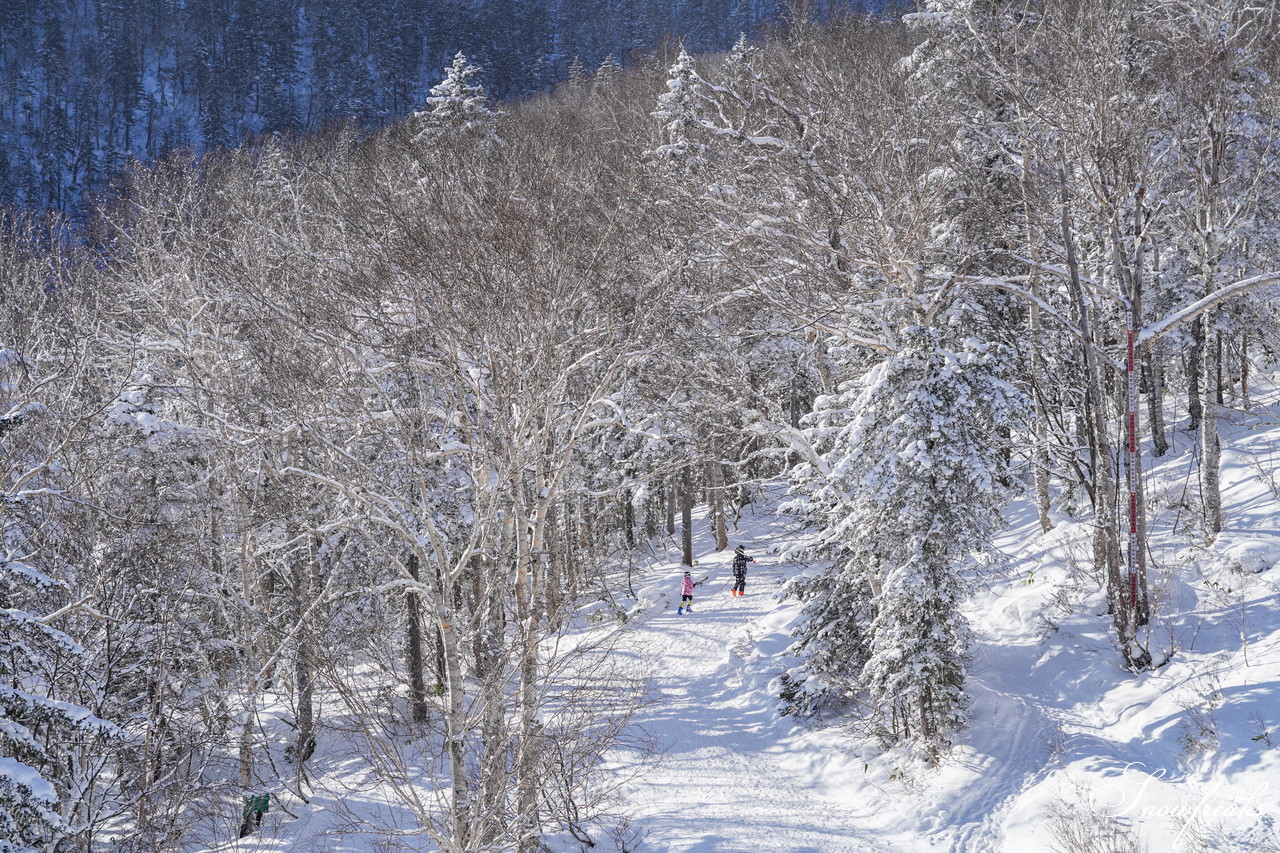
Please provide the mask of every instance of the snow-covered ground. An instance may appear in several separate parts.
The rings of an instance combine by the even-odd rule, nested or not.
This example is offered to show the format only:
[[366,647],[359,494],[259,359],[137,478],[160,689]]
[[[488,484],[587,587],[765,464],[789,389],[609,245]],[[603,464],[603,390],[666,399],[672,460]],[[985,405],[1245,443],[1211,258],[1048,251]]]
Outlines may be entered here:
[[1072,838],[1114,845],[1073,849],[1280,850],[1280,569],[1280,406],[1273,392],[1250,415],[1237,414],[1224,434],[1223,482],[1226,528],[1209,549],[1195,526],[1196,485],[1191,437],[1178,433],[1176,447],[1147,474],[1152,540],[1150,576],[1158,614],[1145,638],[1160,668],[1135,675],[1121,667],[1099,586],[1087,578],[1090,527],[1059,512],[1055,530],[1044,536],[1029,505],[1014,506],[999,546],[1009,559],[1000,575],[981,582],[968,612],[978,638],[968,689],[974,701],[972,727],[959,736],[954,753],[935,769],[900,751],[881,752],[838,729],[821,729],[778,716],[777,678],[793,661],[786,654],[799,605],[778,596],[786,580],[805,567],[779,563],[766,552],[797,535],[765,507],[747,513],[732,540],[757,556],[746,599],[730,597],[730,553],[714,553],[708,530],[698,530],[696,577],[703,578],[692,617],[676,615],[681,567],[674,561],[652,568],[621,649],[653,667],[660,698],[642,722],[666,745],[666,753],[631,795],[647,837],[645,849],[686,853],[893,850],[1009,851],[1071,850]]
[[[1089,526],[1059,511],[1054,531],[1043,535],[1029,506],[1012,506],[1000,547],[1009,560],[997,575],[980,579],[968,612],[978,639],[968,686],[974,721],[939,767],[930,766],[902,750],[884,752],[842,730],[779,716],[778,676],[797,661],[787,653],[801,605],[780,595],[787,580],[808,567],[780,561],[772,552],[801,534],[765,500],[747,507],[730,539],[755,557],[745,598],[731,597],[731,551],[715,552],[707,523],[697,523],[694,613],[677,615],[681,567],[674,544],[643,568],[627,621],[582,620],[583,636],[615,635],[617,660],[652,683],[653,698],[635,722],[656,739],[660,752],[646,772],[625,791],[641,850],[676,853],[850,853],[858,851],[925,851],[1170,850],[1270,850],[1280,842],[1280,552],[1280,397],[1273,389],[1251,414],[1238,413],[1224,436],[1223,474],[1226,529],[1210,549],[1195,528],[1196,487],[1191,437],[1178,432],[1174,450],[1150,466],[1146,481],[1152,534],[1151,581],[1158,611],[1147,636],[1153,657],[1166,665],[1134,675],[1120,666],[1099,585],[1088,578]],[[422,837],[379,842],[359,822],[412,824],[361,772],[350,745],[329,731],[312,763],[315,795],[309,805],[282,798],[297,818],[273,810],[261,834],[224,850],[428,850]],[[1072,845],[1070,840],[1109,834],[1111,847]],[[617,754],[618,765],[631,767],[633,755]]]
[[[633,655],[640,666],[652,665],[660,698],[641,722],[666,745],[666,752],[631,794],[639,824],[648,831],[645,849],[690,853],[746,853],[750,851],[840,853],[844,851],[1004,849],[1002,816],[1020,794],[1045,776],[1055,725],[1034,700],[1018,695],[1032,684],[1021,658],[1035,653],[1036,612],[1021,584],[1001,584],[980,597],[998,610],[992,619],[981,618],[982,602],[976,603],[973,614],[982,640],[971,688],[975,698],[975,724],[941,768],[932,768],[906,753],[884,753],[840,728],[822,728],[779,715],[778,676],[797,662],[787,654],[800,603],[779,596],[786,581],[805,566],[780,563],[767,552],[795,539],[797,533],[766,506],[747,514],[732,541],[755,555],[746,598],[731,597],[730,552],[714,553],[709,536],[700,540],[695,577],[710,577],[699,586],[694,615],[676,615],[681,566],[674,562],[656,569],[657,580],[643,591],[620,652]],[[1034,839],[1029,845],[1011,842],[1010,851],[1045,849]]]
[[858,811],[851,809],[840,784],[833,785],[826,771],[833,758],[843,759],[843,749],[831,754],[779,715],[775,684],[790,640],[787,630],[799,611],[797,604],[778,601],[780,588],[797,567],[775,563],[763,551],[791,536],[767,506],[759,517],[750,516],[734,539],[760,562],[749,567],[747,595],[732,597],[731,550],[715,553],[706,534],[699,536],[694,613],[678,615],[680,581],[684,568],[676,562],[649,573],[654,582],[643,590],[619,650],[651,670],[657,699],[639,721],[665,749],[657,763],[632,791],[637,824],[647,831],[645,849],[710,853],[880,850]]

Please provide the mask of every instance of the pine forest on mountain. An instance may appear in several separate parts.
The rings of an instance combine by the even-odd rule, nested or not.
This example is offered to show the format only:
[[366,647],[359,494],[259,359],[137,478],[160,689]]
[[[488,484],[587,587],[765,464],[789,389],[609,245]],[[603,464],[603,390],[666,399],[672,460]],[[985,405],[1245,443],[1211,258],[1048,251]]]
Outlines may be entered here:
[[441,70],[460,49],[482,65],[486,89],[497,98],[517,98],[540,92],[584,70],[623,63],[681,37],[691,50],[726,49],[742,33],[753,34],[780,23],[786,10],[781,0],[501,0],[471,3],[443,0],[5,0],[0,13],[0,202],[80,213],[90,193],[103,194],[131,159],[151,161],[174,152],[218,149],[268,135],[312,132],[349,122],[364,128],[380,128],[419,109]]
[[[1073,568],[1081,595],[1098,594],[1111,665],[1135,678],[1178,660],[1178,601],[1162,594],[1163,567],[1145,562],[1148,507],[1139,471],[1172,453],[1174,432],[1194,437],[1194,469],[1181,531],[1209,549],[1224,528],[1220,432],[1280,353],[1280,23],[1275,5],[1216,0],[932,0],[901,18],[793,14],[767,38],[733,38],[775,14],[759,4],[616,5],[614,16],[646,11],[633,36],[583,30],[597,16],[558,4],[553,51],[519,15],[552,15],[547,7],[412,3],[172,2],[8,2],[0,12],[8,198],[58,208],[130,157],[109,200],[72,226],[56,214],[10,211],[0,241],[0,851],[197,851],[228,841],[212,829],[262,785],[306,802],[315,745],[336,719],[359,719],[360,766],[415,823],[404,850],[588,850],[620,819],[612,751],[627,742],[647,688],[615,665],[608,645],[567,641],[586,602],[621,625],[637,592],[627,567],[646,544],[673,535],[692,564],[692,506],[704,504],[718,548],[730,548],[732,519],[783,483],[783,511],[801,532],[783,553],[819,567],[786,587],[805,607],[780,693],[783,715],[942,767],[971,722],[969,596],[1001,566],[995,542],[1011,500],[1031,505],[1045,534],[1063,517],[1089,526],[1091,541]],[[644,39],[685,28],[690,38],[660,58],[630,51]],[[286,707],[287,743],[263,726],[267,705]],[[452,39],[467,26],[482,49],[458,54]],[[1128,451],[1128,401],[1141,442]]]

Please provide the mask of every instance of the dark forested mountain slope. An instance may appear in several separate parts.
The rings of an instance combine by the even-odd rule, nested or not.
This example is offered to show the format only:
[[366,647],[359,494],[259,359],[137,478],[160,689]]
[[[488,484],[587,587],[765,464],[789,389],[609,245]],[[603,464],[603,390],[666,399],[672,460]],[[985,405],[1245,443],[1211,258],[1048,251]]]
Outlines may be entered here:
[[101,189],[129,158],[152,160],[174,149],[225,147],[262,133],[308,131],[353,119],[365,126],[380,126],[417,108],[458,49],[483,68],[488,92],[502,99],[530,94],[566,78],[576,60],[589,72],[611,56],[621,61],[674,37],[693,49],[726,47],[742,32],[751,33],[784,17],[784,0],[366,0],[3,0],[0,13],[0,203],[73,210],[88,192]]

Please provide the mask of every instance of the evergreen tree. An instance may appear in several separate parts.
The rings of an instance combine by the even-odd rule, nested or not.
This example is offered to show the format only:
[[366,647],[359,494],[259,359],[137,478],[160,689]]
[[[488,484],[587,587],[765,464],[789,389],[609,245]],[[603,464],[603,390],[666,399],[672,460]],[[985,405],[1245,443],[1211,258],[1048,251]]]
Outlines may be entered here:
[[47,543],[66,533],[44,494],[62,491],[51,470],[58,466],[36,431],[39,422],[50,420],[43,406],[17,397],[21,383],[16,379],[32,366],[26,358],[0,344],[0,417],[0,852],[21,853],[50,850],[62,838],[77,830],[63,811],[73,783],[70,754],[84,748],[101,752],[101,742],[118,734],[116,727],[69,700],[69,691],[77,687],[88,651],[52,624],[78,608],[78,603],[66,600],[65,587],[52,573],[37,568],[36,554],[49,561],[56,550]]
[[287,132],[299,126],[300,121],[295,98],[295,91],[299,79],[296,25],[297,13],[295,0],[273,0],[260,4],[255,17],[258,39],[261,45],[260,57],[258,111],[262,118],[262,132]]
[[391,0],[379,8],[380,15],[376,23],[375,46],[380,48],[378,59],[382,92],[383,112],[394,117],[406,116],[416,103],[420,88],[420,71],[423,66],[427,5],[408,0]]
[[659,96],[657,108],[652,115],[661,123],[666,142],[651,151],[653,156],[691,170],[707,146],[701,141],[701,123],[699,118],[703,98],[699,92],[702,82],[695,69],[692,57],[682,47],[668,74],[667,91]]
[[472,54],[486,57],[485,67],[493,92],[502,97],[523,96],[542,90],[563,78],[563,71],[558,66],[561,61],[556,52],[549,8],[542,0],[518,0],[510,3],[488,4],[482,9],[479,24],[484,43],[482,52],[471,47]]
[[[53,660],[83,657],[86,652],[66,634],[46,624],[41,614],[24,608],[24,603],[53,597],[58,585],[49,577],[16,560],[6,544],[0,552],[0,852],[17,853],[48,850],[71,829],[59,812],[60,792],[57,785],[58,750],[65,742],[106,723],[91,717],[88,710],[59,700],[49,693],[51,686],[42,677]],[[6,419],[0,417],[0,432],[5,429]]]
[[460,50],[456,55],[443,80],[431,88],[427,103],[430,109],[415,113],[414,118],[420,128],[419,139],[445,133],[470,134],[494,139],[497,114],[491,109],[484,89],[478,80],[480,68],[470,63]]
[[962,571],[989,548],[1010,486],[1006,460],[995,437],[1012,426],[1021,403],[1018,393],[1004,381],[1000,348],[968,338],[949,345],[939,331],[916,327],[903,331],[903,348],[833,396],[820,398],[808,429],[820,458],[796,467],[792,479],[804,499],[791,510],[802,510],[819,523],[818,550],[833,560],[828,573],[799,587],[809,606],[799,638],[808,662],[801,673],[791,675],[787,689],[794,709],[811,712],[841,701],[864,702],[866,727],[886,743],[910,738],[935,751],[945,744],[946,734],[964,723],[966,703],[963,688],[970,632],[961,610],[964,591]]
[[105,81],[111,110],[108,116],[111,123],[108,134],[109,145],[117,148],[116,155],[121,160],[133,153],[136,113],[143,97],[143,59],[142,26],[145,9],[142,0],[101,0],[99,11],[100,52],[104,61]]

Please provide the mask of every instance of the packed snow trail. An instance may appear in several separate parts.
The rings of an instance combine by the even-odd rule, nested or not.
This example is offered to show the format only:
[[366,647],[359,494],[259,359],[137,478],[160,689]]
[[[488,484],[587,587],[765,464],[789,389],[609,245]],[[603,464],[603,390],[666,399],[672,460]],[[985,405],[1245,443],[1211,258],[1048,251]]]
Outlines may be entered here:
[[746,667],[759,655],[778,655],[785,647],[786,623],[794,617],[794,608],[778,608],[776,597],[785,578],[765,552],[773,531],[767,522],[754,528],[755,536],[736,538],[758,562],[749,565],[746,596],[732,597],[731,549],[718,554],[705,548],[692,571],[697,585],[692,614],[677,615],[682,567],[672,563],[648,575],[653,582],[640,593],[640,602],[620,646],[652,672],[654,700],[636,722],[658,739],[661,757],[634,787],[635,824],[647,831],[643,849],[676,853],[838,853],[886,850],[885,844],[867,840],[847,806],[828,797],[805,752],[791,753],[784,741],[792,722],[778,717],[776,701],[760,682],[781,673],[781,667]]
[[[788,653],[801,605],[778,597],[785,580],[820,567],[782,563],[769,549],[804,537],[773,511],[780,494],[766,490],[730,539],[758,560],[749,566],[746,598],[730,596],[732,551],[715,552],[702,506],[695,526],[695,613],[676,616],[682,571],[675,542],[642,571],[625,622],[609,618],[620,602],[584,604],[576,639],[608,641],[609,661],[649,681],[653,700],[632,719],[658,739],[664,752],[641,767],[622,746],[613,754],[629,795],[594,829],[599,851],[650,853],[1022,853],[1062,848],[1064,839],[1091,837],[1153,849],[1280,850],[1280,744],[1276,718],[1280,665],[1280,437],[1279,401],[1224,432],[1223,495],[1229,524],[1208,549],[1189,520],[1188,483],[1194,484],[1194,434],[1172,430],[1173,451],[1148,469],[1148,523],[1164,610],[1149,639],[1165,666],[1136,675],[1124,669],[1114,647],[1104,590],[1088,569],[1095,532],[1091,518],[1056,512],[1052,532],[1042,533],[1034,507],[1020,500],[1006,513],[1011,526],[996,540],[1005,563],[983,568],[966,611],[976,633],[966,690],[973,700],[970,721],[943,762],[927,766],[902,748],[883,751],[832,719],[827,727],[779,716],[778,675],[800,661]],[[242,806],[237,792],[219,802],[205,842],[192,840],[186,852],[434,850],[395,791],[371,771],[359,732],[396,718],[342,715],[335,696],[322,718],[308,802],[277,784],[261,832],[237,841]],[[281,692],[259,710],[275,765],[287,767],[294,734],[289,700]],[[423,795],[440,788],[425,762],[413,766]],[[581,853],[584,846],[563,836],[546,838],[555,853]],[[620,813],[630,818],[632,831],[607,821]],[[388,743],[404,731],[388,728]]]
[[[971,613],[978,626],[973,677],[967,687],[974,700],[972,726],[958,736],[955,751],[938,767],[927,767],[900,750],[887,752],[837,726],[810,726],[780,715],[777,678],[798,660],[786,654],[801,611],[800,602],[779,600],[783,584],[807,567],[780,563],[770,548],[802,537],[767,501],[731,540],[731,549],[716,553],[704,519],[695,528],[694,613],[677,616],[683,566],[673,559],[651,567],[617,649],[651,677],[654,699],[636,722],[657,738],[664,754],[631,788],[632,823],[647,832],[641,850],[665,853],[860,853],[864,851],[979,853],[1028,849],[1002,843],[1010,822],[1042,822],[1043,816],[1018,809],[1019,799],[1049,773],[1049,744],[1058,738],[1058,725],[1022,693],[1041,651],[1035,626],[1043,592],[1014,579],[993,585]],[[739,543],[758,561],[748,566],[747,596],[732,597],[732,546]],[[1053,562],[1047,551],[1021,567]],[[1026,531],[1010,534],[1010,545]]]

